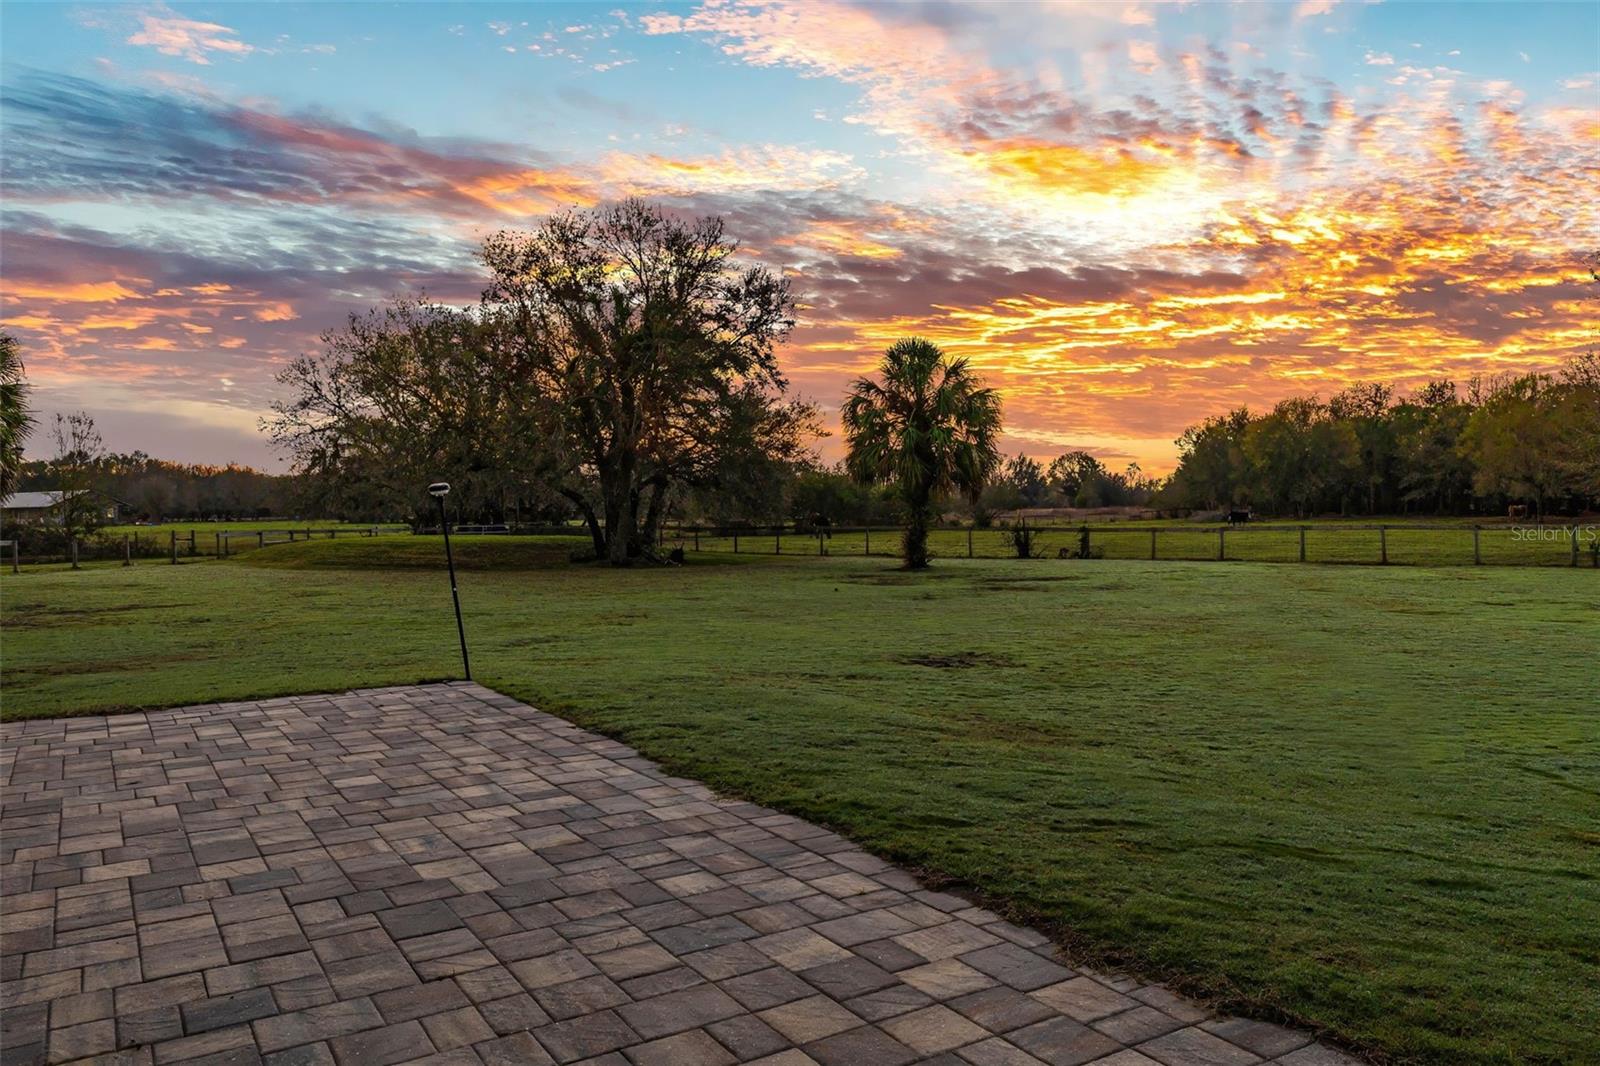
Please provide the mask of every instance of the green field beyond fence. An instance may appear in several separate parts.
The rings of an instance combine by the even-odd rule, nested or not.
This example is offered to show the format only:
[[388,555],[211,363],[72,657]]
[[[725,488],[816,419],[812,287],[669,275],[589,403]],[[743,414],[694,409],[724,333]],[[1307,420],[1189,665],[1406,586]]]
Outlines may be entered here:
[[254,523],[218,523],[199,526],[109,527],[50,551],[32,552],[10,540],[0,540],[0,564],[15,571],[20,565],[106,563],[163,560],[173,562],[205,557],[227,557],[246,550],[275,544],[344,537],[371,537],[385,534],[410,532],[407,526],[362,526],[340,523],[291,526],[258,522]]
[[[1463,565],[1578,566],[1600,569],[1600,525],[1533,526],[1420,524],[1416,523],[1360,524],[1339,522],[1301,525],[1257,524],[1234,526],[1128,525],[1032,526],[1032,557],[1212,561],[1288,562],[1436,566]],[[691,551],[795,555],[864,555],[893,557],[899,553],[901,530],[892,526],[803,533],[774,529],[675,529],[666,531],[662,544]],[[930,533],[930,546],[936,558],[1010,558],[1018,555],[1009,529],[937,528]]]

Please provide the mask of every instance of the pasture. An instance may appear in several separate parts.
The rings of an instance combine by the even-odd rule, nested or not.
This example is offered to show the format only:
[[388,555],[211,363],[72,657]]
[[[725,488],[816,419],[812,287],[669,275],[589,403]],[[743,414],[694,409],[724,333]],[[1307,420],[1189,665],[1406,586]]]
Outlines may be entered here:
[[[1595,648],[1600,647],[1600,584],[1589,570],[1295,566],[942,558],[930,573],[908,574],[881,558],[690,554],[691,566],[620,571],[566,564],[577,538],[461,538],[462,594],[476,680],[632,744],[676,771],[837,828],[879,853],[976,892],[1005,912],[1051,928],[1080,958],[1166,980],[1225,1007],[1307,1024],[1402,1063],[1594,1062],[1600,968],[1592,921],[1600,909],[1600,709],[1594,701]],[[275,545],[234,558],[0,576],[5,718],[91,713],[455,677],[460,667],[438,538],[396,537]]]

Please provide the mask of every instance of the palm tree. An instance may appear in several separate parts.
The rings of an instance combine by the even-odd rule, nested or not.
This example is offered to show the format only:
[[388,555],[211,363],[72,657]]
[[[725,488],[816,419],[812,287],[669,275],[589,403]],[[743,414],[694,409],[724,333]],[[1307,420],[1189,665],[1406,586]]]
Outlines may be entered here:
[[858,378],[845,402],[843,412],[850,474],[863,483],[895,483],[908,511],[908,524],[902,544],[906,567],[920,570],[928,565],[927,537],[934,495],[957,488],[975,497],[1001,460],[995,442],[1001,426],[1000,398],[969,371],[966,359],[949,359],[933,342],[909,337],[888,348],[880,369],[882,384],[869,378]]
[[22,464],[22,448],[34,425],[28,394],[29,390],[15,337],[0,332],[0,496],[10,495],[16,487]]

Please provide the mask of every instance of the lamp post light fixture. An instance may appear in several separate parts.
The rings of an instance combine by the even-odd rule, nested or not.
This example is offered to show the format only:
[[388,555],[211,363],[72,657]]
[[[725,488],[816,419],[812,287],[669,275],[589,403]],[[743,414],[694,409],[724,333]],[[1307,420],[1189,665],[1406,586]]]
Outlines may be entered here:
[[471,681],[470,667],[454,567],[445,506],[445,499],[451,488],[448,482],[436,482],[428,486],[428,493],[438,501],[439,512],[449,572],[452,596],[463,664],[464,680]]

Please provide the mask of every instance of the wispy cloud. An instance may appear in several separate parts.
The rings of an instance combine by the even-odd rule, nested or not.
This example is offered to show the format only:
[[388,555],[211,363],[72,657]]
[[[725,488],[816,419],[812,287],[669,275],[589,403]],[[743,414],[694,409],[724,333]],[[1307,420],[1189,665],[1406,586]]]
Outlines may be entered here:
[[212,53],[240,57],[255,51],[254,47],[239,39],[236,31],[224,25],[182,17],[163,6],[137,15],[140,28],[125,40],[128,44],[153,48],[165,55],[181,57],[199,65],[210,65]]

